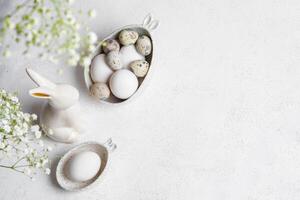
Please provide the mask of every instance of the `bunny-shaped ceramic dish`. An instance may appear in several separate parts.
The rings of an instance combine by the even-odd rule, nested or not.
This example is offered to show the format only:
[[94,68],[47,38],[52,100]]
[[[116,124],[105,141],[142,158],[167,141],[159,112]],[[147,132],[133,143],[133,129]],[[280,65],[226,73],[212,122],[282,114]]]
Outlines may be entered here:
[[[140,35],[145,35],[149,37],[151,41],[152,45],[152,50],[150,54],[146,56],[145,55],[145,59],[149,64],[149,69],[146,76],[141,78],[138,78],[139,86],[135,93],[129,98],[127,99],[121,99],[117,98],[112,95],[107,99],[103,100],[99,100],[100,102],[114,105],[123,103],[128,102],[134,98],[132,97],[138,96],[138,95],[142,90],[142,86],[143,88],[147,79],[148,81],[152,72],[152,66],[153,50],[154,46],[152,37],[150,31],[152,31],[157,28],[159,24],[159,20],[154,20],[151,14],[148,14],[141,25],[129,25],[121,28],[117,30],[112,33],[98,44],[96,52],[94,52],[93,57],[99,54],[103,53],[102,45],[106,40],[111,39],[116,39],[121,31],[124,30],[128,29],[136,32]],[[87,88],[89,91],[93,83],[90,72],[90,66],[86,66],[84,70],[84,74],[85,82]]]
[[[109,165],[110,155],[117,147],[117,145],[112,142],[112,139],[108,139],[104,144],[102,144],[95,142],[87,142],[80,144],[76,146],[70,150],[62,157],[58,163],[56,170],[56,178],[59,185],[64,189],[70,191],[81,191],[89,188],[97,183],[99,183],[102,178],[106,172]],[[99,156],[101,160],[101,164],[99,169],[95,176],[91,179],[86,181],[78,182],[70,180],[66,174],[66,166],[71,158],[81,153],[82,152],[90,152],[88,151],[96,153]],[[87,164],[89,163],[85,163],[83,164]]]
[[79,134],[82,130],[82,124],[80,116],[79,97],[79,93],[77,89],[70,85],[66,84],[56,84],[48,80],[31,69],[27,68],[26,71],[29,76],[39,87],[30,90],[29,93],[32,97],[49,100],[44,106],[40,116],[40,124],[45,134],[54,140],[65,143],[71,143],[77,140]]

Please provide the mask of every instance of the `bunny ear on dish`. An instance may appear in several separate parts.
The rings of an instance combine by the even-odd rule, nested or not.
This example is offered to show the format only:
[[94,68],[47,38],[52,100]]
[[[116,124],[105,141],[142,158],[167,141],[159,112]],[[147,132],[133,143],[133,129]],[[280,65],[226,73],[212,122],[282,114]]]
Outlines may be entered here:
[[33,70],[29,68],[26,68],[26,71],[28,75],[38,86],[43,87],[51,88],[52,89],[56,87],[56,84],[55,84],[44,77],[38,74],[38,73]]
[[145,17],[143,21],[142,26],[148,30],[151,31],[155,30],[159,25],[160,24],[158,20],[154,19],[151,13],[149,14]]

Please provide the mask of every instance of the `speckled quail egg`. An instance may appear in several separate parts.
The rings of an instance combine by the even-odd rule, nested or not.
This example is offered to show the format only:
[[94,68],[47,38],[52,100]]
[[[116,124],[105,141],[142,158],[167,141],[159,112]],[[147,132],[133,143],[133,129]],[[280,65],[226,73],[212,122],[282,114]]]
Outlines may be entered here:
[[152,45],[151,41],[149,37],[145,35],[141,36],[140,36],[137,41],[135,45],[138,52],[143,55],[146,56],[150,54],[152,50]]
[[137,41],[138,37],[138,33],[136,31],[128,30],[124,30],[119,33],[119,40],[121,44],[125,46],[133,44]]
[[95,56],[92,61],[91,66],[91,72],[90,72],[92,80],[95,82],[101,82],[106,83],[113,72],[111,68],[106,64],[105,59],[105,54],[100,54],[96,56]]
[[147,61],[143,60],[138,60],[131,62],[129,66],[137,77],[143,77],[147,74],[149,67],[149,63]]
[[106,83],[102,83],[96,82],[98,83],[94,83],[90,88],[90,91],[91,95],[98,99],[102,100],[107,99],[110,95],[110,90]]
[[117,51],[110,51],[107,55],[106,57],[106,61],[109,66],[114,70],[117,70],[122,68],[122,65],[121,60],[119,54],[119,52]]
[[105,40],[102,44],[102,48],[104,52],[105,53],[107,54],[108,52],[113,51],[118,51],[120,50],[120,46],[118,42],[116,40],[112,39],[107,39],[109,40]]
[[120,50],[119,55],[120,57],[124,68],[129,68],[129,64],[134,61],[137,60],[144,60],[145,58],[144,56],[137,52],[136,47],[135,49],[134,45],[129,45],[127,46],[123,46]]

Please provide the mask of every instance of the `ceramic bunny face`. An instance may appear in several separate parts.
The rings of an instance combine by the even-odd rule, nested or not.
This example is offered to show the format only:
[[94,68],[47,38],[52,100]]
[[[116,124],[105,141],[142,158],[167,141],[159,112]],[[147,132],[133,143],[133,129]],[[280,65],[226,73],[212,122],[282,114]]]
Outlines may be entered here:
[[44,77],[32,70],[27,68],[26,71],[29,76],[39,87],[30,90],[29,93],[32,97],[48,100],[48,104],[45,105],[41,113],[40,120],[40,124],[46,134],[51,138],[55,140],[60,142],[69,143],[74,142],[77,138],[79,133],[82,129],[81,127],[82,123],[80,117],[80,112],[78,100],[79,100],[79,93],[77,89],[70,85],[66,84],[56,84],[48,80]]
[[30,77],[39,87],[34,89],[29,90],[30,95],[36,98],[47,99],[49,100],[49,104],[54,107],[58,109],[65,109],[73,105],[78,101],[79,97],[79,93],[77,89],[70,85],[64,84],[55,84],[46,79],[34,71],[30,69],[26,69],[27,72]]

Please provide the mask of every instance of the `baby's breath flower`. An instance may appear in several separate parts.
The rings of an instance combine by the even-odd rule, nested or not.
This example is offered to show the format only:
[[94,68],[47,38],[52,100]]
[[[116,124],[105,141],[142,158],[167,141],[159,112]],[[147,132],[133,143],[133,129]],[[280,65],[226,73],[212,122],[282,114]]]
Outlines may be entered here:
[[35,114],[31,114],[32,121],[33,119],[34,121],[37,120],[37,115]]
[[8,125],[6,125],[3,127],[4,131],[9,133],[11,130],[10,126]]
[[97,41],[97,37],[96,33],[92,32],[89,32],[87,36],[89,42],[93,44],[94,43]]
[[47,153],[49,151],[45,148],[43,148],[44,144],[43,141],[38,139],[42,136],[41,135],[40,126],[32,124],[34,120],[38,117],[34,114],[23,113],[18,99],[13,93],[9,93],[2,89],[0,89],[0,162],[6,163],[12,162],[11,165],[4,165],[0,163],[0,167],[8,168],[22,172],[27,175],[31,177],[36,173],[34,171],[39,169],[43,170],[47,169],[48,157]]
[[[11,56],[9,44],[13,41],[18,44],[25,44],[20,48],[26,58],[30,58],[32,54],[28,54],[29,50],[37,48],[40,51],[32,51],[33,53],[37,52],[38,57],[43,60],[47,59],[55,64],[58,63],[58,59],[64,59],[68,65],[77,66],[80,61],[86,61],[85,57],[90,56],[91,52],[94,52],[96,46],[92,46],[97,42],[97,35],[93,32],[89,32],[90,29],[85,22],[81,23],[82,21],[86,21],[86,19],[77,19],[80,17],[88,17],[81,14],[84,12],[81,10],[74,12],[76,10],[71,7],[73,0],[60,0],[50,1],[37,0],[33,1],[26,1],[16,7],[17,13],[9,14],[3,18],[3,25],[0,36],[0,44],[8,47],[2,48],[1,53],[5,58]],[[87,13],[89,18],[94,18],[96,15],[96,9],[90,9]],[[72,57],[73,54],[69,54],[69,51],[76,51],[80,58]]]
[[26,155],[30,152],[29,151],[26,147],[23,151],[24,155]]
[[11,52],[9,50],[5,50],[3,53],[3,56],[6,57],[10,57],[11,56]]
[[91,61],[92,60],[88,57],[83,57],[81,61],[81,65],[84,67],[86,67],[90,65]]
[[37,125],[33,125],[32,127],[31,125],[31,130],[32,132],[36,132],[40,130],[40,127]]
[[88,47],[88,51],[92,53],[93,52],[96,50],[96,46],[94,45],[89,45]]
[[92,9],[88,11],[88,16],[92,18],[96,17],[96,13],[97,14],[95,9]]
[[45,170],[45,174],[50,175],[51,171],[50,168],[46,168]]
[[41,131],[38,131],[34,132],[36,138],[39,139],[41,136]]
[[67,0],[68,3],[71,4],[75,1],[73,0]]
[[71,66],[76,66],[78,62],[78,61],[72,58],[70,58],[69,60],[68,58],[67,64]]

